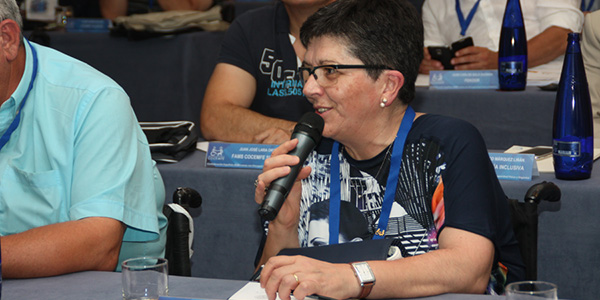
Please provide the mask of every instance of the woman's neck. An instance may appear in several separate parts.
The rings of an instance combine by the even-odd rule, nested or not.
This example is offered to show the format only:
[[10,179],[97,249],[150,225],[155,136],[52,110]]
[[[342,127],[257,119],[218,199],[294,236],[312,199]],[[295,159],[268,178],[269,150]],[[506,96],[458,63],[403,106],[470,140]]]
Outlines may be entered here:
[[[353,139],[349,141],[340,141],[345,147],[347,153],[355,160],[364,160],[373,158],[384,150],[388,146],[393,143],[395,139],[406,111],[407,105],[403,105],[395,109],[391,107],[386,108],[395,111],[392,111],[384,117],[377,119],[381,121],[375,122],[371,132],[377,132],[375,135],[371,134],[353,135]],[[360,136],[363,138],[356,139],[356,136]]]

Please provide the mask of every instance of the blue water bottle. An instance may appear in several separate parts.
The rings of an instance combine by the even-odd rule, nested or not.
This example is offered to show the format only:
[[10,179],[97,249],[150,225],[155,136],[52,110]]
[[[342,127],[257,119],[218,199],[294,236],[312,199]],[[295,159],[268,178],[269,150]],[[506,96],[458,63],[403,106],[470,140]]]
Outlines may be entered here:
[[508,0],[505,10],[500,36],[498,58],[498,67],[499,85],[501,90],[524,90],[526,85],[527,69],[527,41],[521,7],[519,0]]
[[555,176],[559,179],[586,179],[590,177],[593,163],[593,120],[589,90],[579,42],[580,38],[579,33],[569,33],[568,42],[556,99],[553,122],[553,152]]

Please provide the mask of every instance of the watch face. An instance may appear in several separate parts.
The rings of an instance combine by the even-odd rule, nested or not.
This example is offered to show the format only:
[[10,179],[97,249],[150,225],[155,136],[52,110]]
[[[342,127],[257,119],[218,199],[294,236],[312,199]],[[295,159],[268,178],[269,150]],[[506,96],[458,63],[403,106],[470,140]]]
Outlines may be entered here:
[[374,275],[367,262],[361,262],[359,263],[354,263],[353,265],[357,275],[361,283],[371,283],[375,281]]

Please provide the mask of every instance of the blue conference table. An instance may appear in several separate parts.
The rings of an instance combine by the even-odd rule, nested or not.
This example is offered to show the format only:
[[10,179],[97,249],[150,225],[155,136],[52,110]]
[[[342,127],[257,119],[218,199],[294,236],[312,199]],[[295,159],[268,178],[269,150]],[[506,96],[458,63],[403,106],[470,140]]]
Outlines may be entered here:
[[[2,299],[15,300],[117,300],[122,299],[121,284],[121,274],[114,272],[81,272],[61,276],[32,279],[3,280]],[[199,278],[189,277],[169,276],[169,297],[180,297],[193,298],[197,300],[204,299],[227,299],[245,285],[246,281]],[[418,298],[424,300],[498,300],[505,298],[501,296],[454,294],[445,294],[432,297]]]
[[454,117],[468,121],[477,127],[486,142],[488,149],[507,149],[514,145],[535,146],[552,145],[552,126],[556,91],[544,91],[537,87],[527,87],[525,91],[513,91],[509,92],[492,90],[437,90],[424,87],[417,87],[416,99],[411,104],[415,110],[432,114],[439,114]]
[[[187,186],[197,189],[203,197],[204,202],[200,209],[192,210],[195,228],[194,255],[192,261],[192,276],[243,280],[249,279],[254,269],[254,258],[261,239],[261,225],[253,195],[254,188],[253,183],[260,170],[244,169],[206,168],[204,164],[205,152],[195,151],[178,163],[158,165],[169,194],[179,186]],[[518,181],[500,180],[507,197],[522,200],[529,186],[542,181],[553,181],[562,189],[562,199],[560,203],[541,203],[540,208],[538,247],[538,279],[558,284],[561,298],[580,299],[593,299],[596,291],[590,287],[600,286],[600,223],[596,221],[600,206],[600,163],[596,162],[591,179],[579,181],[566,181],[554,179],[553,174],[544,173],[530,181]]]

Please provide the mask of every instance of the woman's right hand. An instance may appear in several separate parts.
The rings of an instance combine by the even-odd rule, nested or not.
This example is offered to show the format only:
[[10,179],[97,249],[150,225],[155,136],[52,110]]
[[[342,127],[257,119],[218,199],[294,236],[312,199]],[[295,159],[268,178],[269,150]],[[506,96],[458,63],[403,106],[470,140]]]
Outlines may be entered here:
[[[298,139],[293,139],[285,142],[278,147],[272,152],[271,156],[265,160],[262,173],[258,176],[255,192],[255,202],[261,205],[266,194],[266,189],[273,181],[290,173],[291,167],[298,164],[300,160],[297,156],[287,154],[295,148],[298,143]],[[294,184],[275,219],[270,223],[273,225],[280,225],[289,230],[297,230],[297,226],[299,218],[301,191],[301,180],[307,177],[311,173],[311,168],[307,166],[302,168]]]

